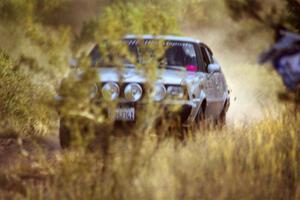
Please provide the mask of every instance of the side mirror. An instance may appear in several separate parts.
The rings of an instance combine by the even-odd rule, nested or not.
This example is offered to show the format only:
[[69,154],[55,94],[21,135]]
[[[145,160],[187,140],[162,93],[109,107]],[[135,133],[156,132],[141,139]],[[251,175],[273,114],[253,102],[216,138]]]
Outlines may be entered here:
[[221,68],[219,64],[209,64],[208,67],[208,72],[211,73],[220,72],[221,70]]

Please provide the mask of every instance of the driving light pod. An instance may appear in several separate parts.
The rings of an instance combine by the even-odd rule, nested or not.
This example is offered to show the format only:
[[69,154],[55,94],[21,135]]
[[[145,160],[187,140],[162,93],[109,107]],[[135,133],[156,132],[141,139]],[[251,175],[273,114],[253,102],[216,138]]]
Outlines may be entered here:
[[154,87],[152,95],[153,100],[156,101],[161,101],[166,97],[167,91],[164,85],[162,84],[156,84]]
[[175,98],[182,99],[184,97],[185,93],[184,88],[180,86],[169,86],[167,89],[168,96],[172,97],[170,98]]
[[102,87],[102,94],[104,99],[109,101],[113,101],[117,99],[119,96],[120,90],[118,84],[111,82],[107,83]]
[[125,87],[124,92],[125,98],[130,101],[135,102],[139,101],[142,97],[143,93],[142,87],[138,84],[134,83],[130,83],[132,84],[129,84]]

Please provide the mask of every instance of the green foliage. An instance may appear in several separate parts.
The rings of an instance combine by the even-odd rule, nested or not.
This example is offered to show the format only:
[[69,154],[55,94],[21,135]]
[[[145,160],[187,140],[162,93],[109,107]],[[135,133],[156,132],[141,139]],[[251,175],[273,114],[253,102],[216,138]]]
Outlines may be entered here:
[[102,40],[118,40],[125,35],[130,34],[152,34],[156,35],[163,34],[179,34],[178,17],[173,14],[175,5],[167,4],[167,6],[165,2],[154,4],[156,3],[145,1],[117,1],[117,3],[113,3],[105,7],[102,12],[97,19],[93,19],[85,23],[82,29],[81,35],[78,39],[82,44],[88,41],[92,41],[94,42],[96,38]]
[[168,12],[161,8],[156,5],[149,3],[145,5],[141,3],[136,4],[130,3],[123,4],[118,4],[108,7],[104,10],[104,14],[100,17],[99,28],[99,35],[120,34],[111,36],[112,38],[116,39],[123,35],[130,33],[135,34],[140,34],[147,33],[156,35],[161,34],[174,34],[178,29],[176,22],[176,18],[170,16]]
[[68,5],[72,1],[68,0],[55,0],[51,1],[39,0],[2,0],[0,3],[0,7],[1,13],[0,15],[1,21],[16,22],[22,23],[23,22],[30,18],[45,24],[53,24],[58,25],[62,21],[57,19],[60,17],[64,10]]
[[[54,12],[64,1],[52,1],[48,3],[33,0],[27,1],[20,0],[8,1],[0,1],[1,18],[0,19],[0,49],[3,49],[10,58],[7,64],[3,62],[1,67],[3,86],[1,89],[2,106],[1,129],[5,130],[10,129],[14,130],[19,135],[46,133],[50,132],[49,128],[50,124],[54,124],[55,109],[52,106],[56,87],[68,69],[68,61],[70,57],[70,31],[68,28],[60,27],[54,29],[48,22],[39,16],[50,17]],[[38,13],[41,8],[43,13]]]
[[46,97],[42,88],[33,85],[29,77],[22,74],[22,72],[18,71],[15,67],[11,60],[5,54],[1,52],[0,55],[0,114],[1,117],[0,126],[1,133],[5,133],[5,131],[12,130],[20,134],[32,134],[32,132],[46,131],[47,116],[51,113],[46,105],[42,105],[47,102],[42,102]]
[[233,18],[238,20],[242,18],[249,17],[261,23],[266,26],[271,28],[275,28],[279,26],[285,26],[295,32],[300,32],[300,25],[299,21],[300,15],[300,4],[298,0],[271,1],[247,0],[224,0],[231,11]]

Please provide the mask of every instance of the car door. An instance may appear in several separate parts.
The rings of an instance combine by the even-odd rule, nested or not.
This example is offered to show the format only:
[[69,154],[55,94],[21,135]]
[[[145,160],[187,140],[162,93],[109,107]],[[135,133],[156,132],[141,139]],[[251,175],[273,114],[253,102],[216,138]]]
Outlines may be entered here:
[[[218,72],[210,73],[207,72],[206,77],[206,82],[205,91],[207,100],[206,117],[211,118],[211,117],[215,118],[219,117],[219,116],[223,109],[224,102],[224,86],[222,78],[223,76],[222,72]],[[217,64],[213,58],[213,56],[211,52],[206,46],[202,45],[201,46],[201,52],[203,56],[204,64],[208,67],[209,64]]]
[[213,76],[215,87],[216,85],[216,102],[217,116],[219,116],[223,110],[224,108],[227,97],[226,94],[227,90],[226,81],[225,83],[225,78],[222,72],[215,72]]

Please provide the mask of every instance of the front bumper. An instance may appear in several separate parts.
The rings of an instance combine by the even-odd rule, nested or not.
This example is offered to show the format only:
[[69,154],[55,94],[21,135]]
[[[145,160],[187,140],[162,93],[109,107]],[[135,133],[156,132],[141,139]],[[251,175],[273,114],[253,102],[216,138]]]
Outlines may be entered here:
[[[169,101],[157,102],[158,103],[150,102],[139,102],[135,103],[129,102],[123,101],[125,102],[119,102],[116,107],[127,108],[134,108],[136,112],[135,119],[134,121],[129,121],[115,120],[115,122],[119,124],[122,123],[132,123],[147,121],[147,120],[155,118],[155,121],[166,121],[175,120],[180,121],[181,124],[186,124],[188,121],[190,117],[191,119],[192,111],[197,108],[196,104],[190,101],[168,100]],[[111,112],[110,108],[106,108],[106,115],[109,119],[109,113]]]
[[[148,101],[132,102],[125,101],[120,100],[120,101],[116,103],[111,103],[115,106],[106,106],[110,104],[100,102],[102,101],[92,102],[102,110],[102,117],[97,117],[90,113],[82,112],[69,112],[66,116],[59,112],[59,114],[62,118],[69,117],[74,118],[81,118],[91,120],[97,123],[106,123],[106,122],[110,123],[112,122],[118,124],[135,124],[138,122],[146,122],[151,119],[156,118],[155,121],[161,121],[165,120],[169,121],[174,120],[180,120],[180,123],[184,126],[189,126],[194,117],[195,112],[197,109],[197,102],[186,100],[167,100],[160,102],[146,102]],[[126,121],[116,120],[112,119],[110,113],[115,109],[120,107],[134,108],[136,112],[135,121]],[[149,108],[152,115],[148,115],[149,113]],[[152,116],[155,115],[155,117]]]

